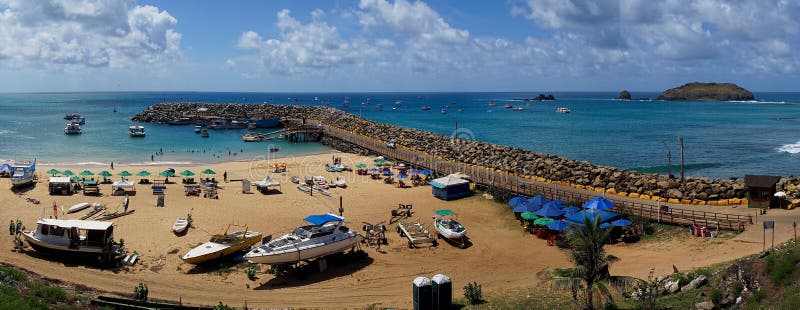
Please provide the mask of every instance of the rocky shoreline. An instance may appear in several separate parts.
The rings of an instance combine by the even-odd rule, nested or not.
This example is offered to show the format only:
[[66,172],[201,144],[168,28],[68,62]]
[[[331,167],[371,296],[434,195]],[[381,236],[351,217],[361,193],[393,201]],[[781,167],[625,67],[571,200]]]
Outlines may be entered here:
[[[714,204],[739,204],[746,195],[743,179],[716,179],[704,177],[687,177],[683,183],[675,179],[669,180],[662,176],[631,171],[613,167],[593,165],[587,161],[579,161],[507,146],[471,140],[454,143],[451,137],[425,131],[376,122],[334,108],[314,106],[259,104],[164,103],[160,103],[151,106],[131,118],[140,122],[164,123],[196,112],[198,108],[206,108],[209,115],[231,118],[258,116],[313,119],[338,128],[384,141],[394,139],[395,143],[411,149],[422,150],[428,154],[473,165],[498,170],[517,175],[523,175],[540,181],[555,182],[579,188],[599,190],[606,189],[607,193],[637,198],[658,200],[675,203]],[[323,137],[321,142],[335,149],[360,154],[369,154],[368,150],[331,137]],[[783,179],[781,185],[800,184],[800,178]]]

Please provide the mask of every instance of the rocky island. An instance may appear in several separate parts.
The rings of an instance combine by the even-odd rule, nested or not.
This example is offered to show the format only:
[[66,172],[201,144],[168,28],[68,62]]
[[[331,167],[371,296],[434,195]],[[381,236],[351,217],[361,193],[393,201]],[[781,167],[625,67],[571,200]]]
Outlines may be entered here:
[[756,100],[751,92],[733,83],[707,83],[693,82],[674,88],[665,91],[658,96],[657,100],[680,101],[743,101]]
[[615,99],[622,100],[631,100],[631,93],[626,90],[622,90],[619,94],[617,98]]

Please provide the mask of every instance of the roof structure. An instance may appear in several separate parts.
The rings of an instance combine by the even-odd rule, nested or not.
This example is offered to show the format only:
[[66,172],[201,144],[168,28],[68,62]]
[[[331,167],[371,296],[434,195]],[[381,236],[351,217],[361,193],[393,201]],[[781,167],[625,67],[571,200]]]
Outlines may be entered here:
[[36,224],[43,224],[50,225],[67,228],[75,227],[79,229],[94,230],[106,230],[112,226],[113,226],[113,222],[95,221],[90,221],[71,219],[67,220],[59,219],[39,219]]
[[770,188],[774,187],[781,178],[780,176],[758,175],[745,175],[745,186],[755,188]]

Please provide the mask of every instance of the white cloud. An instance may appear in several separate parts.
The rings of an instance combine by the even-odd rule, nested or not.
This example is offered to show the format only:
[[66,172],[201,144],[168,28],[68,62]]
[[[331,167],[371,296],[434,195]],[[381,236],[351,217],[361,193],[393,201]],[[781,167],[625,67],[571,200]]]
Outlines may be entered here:
[[405,0],[397,0],[393,3],[383,0],[360,0],[359,5],[359,19],[361,24],[368,27],[386,26],[398,33],[430,42],[445,44],[452,44],[465,43],[469,38],[469,31],[452,27],[435,11],[422,1],[410,3]]
[[0,0],[0,66],[12,68],[45,68],[64,69],[68,67],[110,67],[115,68],[126,67],[136,64],[148,64],[179,58],[181,34],[173,30],[178,21],[168,13],[152,6],[141,6],[132,1],[51,0],[47,1]]

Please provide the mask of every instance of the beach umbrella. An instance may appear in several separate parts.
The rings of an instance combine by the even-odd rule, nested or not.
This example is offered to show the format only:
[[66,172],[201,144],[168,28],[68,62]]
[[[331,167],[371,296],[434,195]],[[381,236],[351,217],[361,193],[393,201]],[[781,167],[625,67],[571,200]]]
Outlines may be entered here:
[[421,171],[420,170],[419,174],[426,175],[431,175],[432,173],[432,171],[427,169],[425,169]]
[[598,226],[602,229],[606,229],[612,226],[611,225],[610,223],[602,223]]
[[77,176],[71,176],[70,179],[72,181],[81,181],[81,178]]
[[356,165],[356,168],[363,168],[367,167],[367,165],[362,163],[360,163]]
[[513,211],[516,213],[530,212],[534,212],[538,210],[539,209],[532,205],[527,203],[522,203],[515,207],[514,207]]
[[398,174],[397,177],[399,179],[403,179],[408,177],[408,175],[404,174]]
[[374,172],[372,173],[377,172],[380,170],[377,168],[372,168],[368,170],[370,171],[368,172]]
[[384,170],[382,173],[382,174],[387,176],[392,175],[392,172],[389,170]]
[[57,174],[61,174],[61,172],[59,170],[55,169],[51,169],[47,171],[47,173],[53,175]]
[[167,170],[160,172],[159,175],[162,176],[167,177],[174,176],[174,171],[168,170]]
[[66,170],[60,173],[66,176],[71,176],[75,174],[70,170]]
[[79,175],[84,176],[93,176],[94,174],[94,173],[88,170],[85,170],[81,172],[80,171]]
[[520,218],[521,218],[524,220],[535,220],[539,218],[534,212],[523,212],[520,214]]
[[536,219],[533,223],[538,226],[545,226],[555,221],[554,219],[547,217],[543,217]]
[[551,230],[558,231],[563,231],[567,229],[568,225],[565,221],[558,220],[560,221],[554,221],[546,225],[547,228]]
[[142,170],[143,171],[139,171],[136,175],[137,176],[143,177],[150,176],[151,174],[150,172]]
[[202,171],[201,174],[205,174],[214,175],[216,174],[216,172],[210,169],[206,169]]
[[604,211],[612,209],[614,205],[614,203],[607,199],[601,196],[599,196],[583,204],[583,207],[587,209],[594,209],[602,211]]
[[436,210],[435,213],[436,215],[441,216],[446,216],[455,214],[456,213],[449,209],[442,209],[440,210]]
[[569,206],[562,209],[566,215],[568,215],[576,213],[580,211],[581,209],[577,207],[573,206]]
[[620,227],[624,227],[632,225],[632,222],[628,220],[624,219],[621,219],[613,221],[612,220],[611,225],[612,225]]
[[511,198],[508,202],[508,204],[515,207],[522,203],[526,201],[527,198],[520,196],[519,196]]
[[118,175],[124,177],[130,176],[133,175],[129,172],[127,171],[123,171],[118,174]]
[[537,210],[536,213],[538,216],[545,217],[555,217],[560,216],[564,214],[564,211],[554,203],[550,202],[546,203],[541,209]]
[[784,198],[788,195],[783,191],[779,191],[774,194],[775,197],[782,198]]
[[180,175],[188,177],[190,176],[194,176],[196,174],[194,173],[193,172],[188,170],[185,170],[181,172]]
[[413,170],[413,168],[410,172],[411,175],[418,175],[420,174],[418,170]]
[[105,170],[104,170],[97,174],[100,176],[107,177],[111,176],[113,175],[109,172]]
[[544,196],[540,194],[537,195],[527,200],[527,203],[532,205],[537,208],[537,210],[542,207],[545,203],[551,201]]

